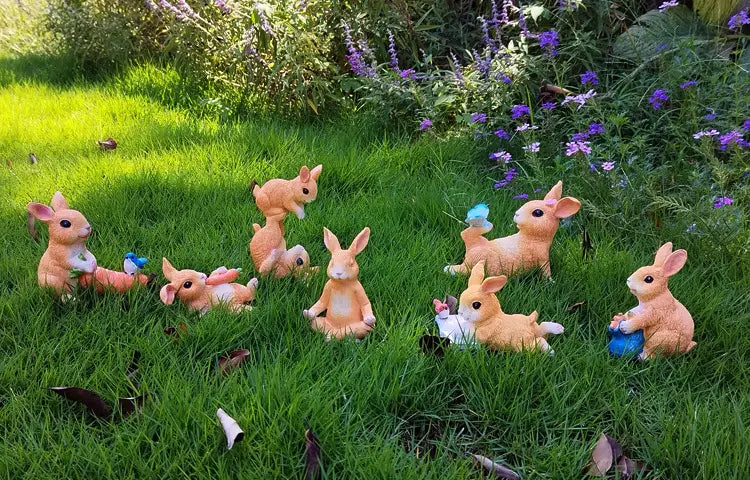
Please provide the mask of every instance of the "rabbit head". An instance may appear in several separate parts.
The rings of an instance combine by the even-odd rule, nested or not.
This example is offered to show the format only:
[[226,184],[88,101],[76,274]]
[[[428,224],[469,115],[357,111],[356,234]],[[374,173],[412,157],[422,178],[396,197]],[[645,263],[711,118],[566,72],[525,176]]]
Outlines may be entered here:
[[355,280],[358,278],[359,268],[355,256],[362,252],[369,242],[370,231],[369,227],[365,227],[355,238],[349,248],[345,250],[341,248],[339,241],[331,231],[324,227],[324,243],[326,247],[331,253],[331,259],[327,268],[328,277],[332,280]]
[[521,232],[534,236],[551,240],[558,229],[560,219],[570,217],[580,209],[580,201],[572,197],[561,198],[562,192],[562,181],[559,181],[545,196],[543,200],[533,200],[526,203],[516,211],[513,219]]
[[175,297],[179,298],[183,303],[192,303],[200,300],[207,294],[206,274],[192,270],[176,270],[167,259],[163,258],[162,270],[165,277],[170,283],[161,288],[160,297],[164,304],[171,305],[174,301]]
[[281,259],[281,263],[290,271],[301,270],[310,267],[310,258],[308,253],[302,245],[296,245],[285,252]]
[[687,261],[687,252],[683,249],[672,252],[672,243],[668,242],[659,248],[656,254],[653,265],[641,267],[634,272],[627,280],[627,285],[630,290],[640,301],[644,302],[668,291],[668,278],[681,270]]
[[84,242],[91,232],[91,227],[88,221],[79,211],[70,209],[66,200],[60,192],[56,192],[52,198],[51,203],[51,207],[40,203],[34,202],[27,204],[27,211],[37,219],[48,225],[50,243],[66,245],[71,245]]
[[467,288],[460,295],[458,314],[471,323],[475,323],[492,318],[497,315],[502,313],[500,302],[495,294],[504,287],[507,282],[507,277],[504,275],[484,278],[484,260],[475,265],[472,269]]
[[318,165],[311,170],[306,166],[302,166],[298,176],[292,180],[293,198],[298,203],[310,203],[316,199],[318,190],[317,181],[322,171],[323,165]]

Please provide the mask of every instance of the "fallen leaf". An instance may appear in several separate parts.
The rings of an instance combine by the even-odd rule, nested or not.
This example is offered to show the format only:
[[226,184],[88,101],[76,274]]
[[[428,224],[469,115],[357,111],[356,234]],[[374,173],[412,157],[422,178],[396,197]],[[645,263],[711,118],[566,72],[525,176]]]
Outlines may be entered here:
[[219,419],[227,439],[227,449],[231,450],[235,443],[241,441],[244,437],[244,433],[235,420],[227,414],[220,408],[217,411],[217,416]]
[[612,450],[612,453],[614,461],[617,461],[623,454],[622,448],[616,440],[610,436],[605,434]]
[[27,212],[27,224],[28,230],[30,235],[34,241],[38,242],[38,234],[35,225],[35,217],[29,212]]
[[219,359],[218,364],[219,368],[223,375],[225,375],[232,369],[241,365],[249,354],[249,350],[245,349],[241,349],[239,350],[235,350],[229,353],[229,355]]
[[29,153],[29,160],[30,164],[34,165],[37,164],[38,160],[35,154],[33,153]]
[[511,480],[519,480],[522,478],[519,475],[505,466],[493,461],[486,457],[479,455],[472,454],[468,451],[466,454],[471,456],[474,464],[482,469],[487,475],[502,479]]
[[142,407],[145,399],[145,395],[141,395],[136,397],[122,397],[118,399],[118,406],[121,413],[122,419],[128,416],[137,410],[140,410]]
[[111,137],[104,141],[99,141],[97,142],[102,150],[107,151],[114,150],[117,146],[117,142]]
[[612,446],[607,435],[602,434],[593,449],[590,463],[587,467],[587,473],[590,475],[604,477],[612,466],[614,460]]
[[622,480],[627,480],[632,477],[635,472],[635,466],[633,461],[627,457],[623,455],[618,459],[616,468]]
[[577,302],[568,307],[567,310],[570,312],[574,311],[578,309],[585,304],[585,301],[579,301],[581,302]]
[[181,323],[178,327],[170,326],[165,327],[163,332],[167,335],[174,335],[177,337],[182,333],[186,333],[187,327],[185,323]]
[[13,162],[9,159],[6,159],[6,164],[9,168],[13,168],[14,166]]
[[319,442],[317,438],[310,428],[307,428],[305,432],[305,460],[306,464],[305,471],[305,480],[311,480],[318,477],[320,465],[321,449],[320,450]]
[[95,392],[77,387],[51,387],[50,390],[72,401],[79,402],[86,406],[93,415],[99,418],[104,418],[108,417],[112,414],[112,410],[108,404]]
[[445,348],[447,348],[450,344],[450,339],[427,334],[420,337],[419,343],[421,350],[424,354],[432,354],[438,357],[443,357]]

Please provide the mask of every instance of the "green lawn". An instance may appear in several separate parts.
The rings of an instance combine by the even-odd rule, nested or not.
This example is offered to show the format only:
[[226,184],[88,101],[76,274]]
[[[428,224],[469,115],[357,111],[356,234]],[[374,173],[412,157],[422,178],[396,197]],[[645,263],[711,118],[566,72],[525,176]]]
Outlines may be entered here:
[[[518,178],[532,189],[563,179],[565,193],[584,200],[584,209],[560,229],[552,250],[553,284],[533,275],[512,278],[499,295],[505,312],[539,312],[540,319],[561,322],[567,331],[551,341],[557,356],[454,350],[441,359],[419,353],[418,338],[434,328],[431,298],[460,293],[467,280],[443,275],[442,266],[462,259],[461,222],[468,208],[481,200],[490,204],[495,236],[514,232],[510,217],[521,203],[507,191],[494,191],[485,151],[470,140],[410,140],[387,134],[364,120],[303,125],[266,121],[220,122],[163,106],[170,90],[157,82],[148,88],[127,88],[130,81],[150,86],[149,69],[135,70],[120,80],[95,83],[62,81],[28,66],[45,64],[5,61],[0,72],[0,213],[3,250],[0,265],[0,476],[14,478],[297,478],[302,477],[305,421],[317,432],[324,454],[324,470],[329,478],[479,478],[463,451],[470,451],[501,460],[528,478],[580,478],[594,441],[603,430],[619,440],[630,455],[652,467],[648,478],[747,478],[750,459],[750,349],[748,284],[739,261],[681,231],[622,232],[587,214],[586,198],[594,198],[574,174],[547,167],[544,178]],[[146,272],[159,272],[163,255],[176,266],[208,272],[219,265],[242,266],[244,283],[253,269],[247,250],[252,223],[262,221],[247,187],[251,180],[294,176],[301,165],[324,164],[317,201],[307,207],[307,218],[286,220],[288,244],[304,243],[314,264],[326,265],[329,257],[322,243],[322,226],[330,228],[346,246],[365,225],[372,228],[370,244],[359,258],[360,278],[374,306],[378,328],[364,341],[325,342],[300,314],[318,299],[326,278],[322,273],[308,285],[292,280],[261,279],[255,310],[238,316],[215,310],[199,320],[181,305],[163,306],[156,292],[142,289],[124,296],[84,294],[64,305],[36,285],[36,266],[46,246],[46,227],[39,224],[40,245],[26,231],[25,203],[48,202],[56,189],[87,217],[96,232],[87,244],[102,266],[120,269],[125,251],[149,257]],[[697,347],[687,356],[633,364],[608,357],[606,327],[613,314],[636,305],[624,282],[636,268],[652,261],[656,248],[665,240],[689,251],[688,265],[671,282],[671,290],[695,316]],[[129,393],[125,370],[135,350],[142,352],[139,392],[154,394],[140,413],[118,423],[96,422],[81,408],[47,391],[46,386],[75,385],[99,391],[108,401]],[[236,418],[247,434],[229,453],[214,412],[220,407]],[[237,347],[251,350],[246,365],[225,377],[217,374],[216,359]],[[581,233],[585,224],[596,249],[591,259],[581,260]],[[175,343],[162,330],[184,321],[189,333]],[[113,136],[119,144],[114,152],[101,152],[95,142]],[[566,307],[585,300],[583,308],[570,313]],[[36,153],[38,164],[29,165],[28,152]]]

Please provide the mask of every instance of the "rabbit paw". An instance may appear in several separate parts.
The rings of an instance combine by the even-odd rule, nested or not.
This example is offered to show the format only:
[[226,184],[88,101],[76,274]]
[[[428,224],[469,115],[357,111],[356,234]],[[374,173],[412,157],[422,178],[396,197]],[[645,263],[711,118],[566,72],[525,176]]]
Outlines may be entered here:
[[449,273],[450,275],[455,276],[455,272],[452,267],[451,265],[446,265],[443,270],[444,270],[445,273]]
[[300,219],[304,219],[305,217],[305,213],[304,208],[300,206],[295,209],[295,212],[296,216]]
[[370,326],[372,326],[375,324],[376,320],[377,319],[373,316],[374,315],[364,316],[363,321],[364,323]]
[[305,318],[309,320],[313,320],[317,317],[316,316],[311,310],[305,309],[302,313],[304,318]]
[[248,283],[247,286],[251,288],[257,289],[259,282],[257,278],[253,277]]
[[625,334],[629,334],[633,333],[637,330],[633,324],[633,322],[628,320],[627,320],[620,322],[619,327],[620,331]]

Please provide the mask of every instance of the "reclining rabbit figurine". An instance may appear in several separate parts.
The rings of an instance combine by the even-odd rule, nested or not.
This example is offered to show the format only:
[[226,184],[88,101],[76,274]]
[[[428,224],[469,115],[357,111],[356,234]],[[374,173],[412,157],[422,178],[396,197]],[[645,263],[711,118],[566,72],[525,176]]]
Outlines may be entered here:
[[300,219],[305,217],[304,204],[314,201],[317,195],[317,181],[322,171],[322,165],[318,165],[311,170],[306,166],[301,167],[299,175],[292,180],[278,179],[271,179],[261,186],[254,183],[252,191],[257,206],[266,218],[282,214],[293,213]]
[[281,214],[266,218],[266,225],[261,227],[257,223],[253,225],[254,233],[249,245],[249,250],[256,269],[261,275],[273,274],[276,279],[292,274],[297,277],[301,274],[307,275],[318,271],[319,267],[311,267],[309,255],[303,246],[297,245],[287,250],[284,235],[284,229],[283,222],[286,215]]
[[100,293],[107,287],[119,292],[123,292],[139,284],[147,284],[150,278],[141,274],[133,275],[108,269],[98,266],[95,256],[87,249],[85,243],[92,230],[88,220],[78,211],[70,208],[65,198],[60,192],[56,192],[51,201],[51,207],[38,202],[32,202],[27,205],[27,211],[37,219],[47,224],[49,231],[49,241],[48,246],[40,261],[38,268],[38,284],[42,287],[48,287],[54,290],[56,294],[62,297],[69,297],[77,285],[84,287],[95,286]]
[[668,278],[681,270],[687,261],[687,252],[683,249],[672,252],[672,243],[668,242],[659,248],[655,256],[653,265],[641,267],[626,280],[630,291],[638,298],[638,305],[625,314],[615,315],[610,325],[614,330],[619,323],[619,330],[626,334],[631,334],[639,330],[644,330],[645,344],[639,358],[648,359],[657,353],[668,354],[684,353],[690,351],[697,343],[693,341],[694,323],[691,315],[683,305],[673,297],[668,287]]
[[529,315],[515,314],[507,314],[502,311],[499,301],[495,293],[502,289],[507,282],[507,277],[503,275],[484,278],[484,262],[480,261],[472,269],[467,288],[460,296],[458,314],[473,326],[475,338],[480,342],[493,348],[517,351],[538,349],[551,355],[555,354],[546,340],[549,336],[563,333],[564,329],[561,324],[553,322],[546,322],[536,323],[538,315],[536,310]]
[[466,252],[463,264],[446,266],[443,270],[453,275],[457,273],[466,274],[481,261],[485,261],[489,275],[511,274],[519,270],[541,267],[545,276],[549,278],[551,274],[549,259],[549,251],[555,234],[559,226],[559,220],[573,215],[580,209],[581,203],[573,197],[562,197],[562,181],[559,181],[545,196],[543,200],[533,200],[526,203],[514,214],[514,222],[518,225],[519,232],[511,236],[489,240],[482,235],[492,230],[492,224],[488,222],[472,224],[461,232],[461,236],[465,244]]
[[191,310],[198,310],[201,316],[213,307],[222,303],[226,304],[230,311],[237,313],[247,310],[252,310],[251,306],[246,304],[255,298],[258,282],[257,278],[252,278],[246,286],[236,283],[229,283],[239,277],[239,270],[220,267],[215,270],[208,276],[203,273],[192,270],[176,270],[167,259],[163,258],[162,270],[165,276],[170,283],[161,288],[160,297],[164,304],[171,305],[176,297]]
[[[474,333],[472,324],[456,313],[452,313],[448,300],[444,303],[437,299],[433,299],[433,303],[436,313],[435,321],[438,326],[440,338],[448,338],[452,344],[456,344],[460,346],[467,345],[474,343]],[[454,300],[454,308],[455,306],[455,297]]]
[[[303,316],[311,321],[313,328],[326,334],[328,341],[331,337],[342,339],[347,336],[353,336],[360,339],[367,335],[374,327],[376,320],[373,314],[372,307],[364,289],[358,279],[359,269],[355,256],[362,252],[369,242],[370,230],[367,226],[356,236],[349,249],[343,250],[336,236],[324,227],[324,244],[331,253],[331,259],[327,269],[329,279],[325,285],[320,298],[313,306],[303,311]],[[325,310],[327,316],[318,316]]]

